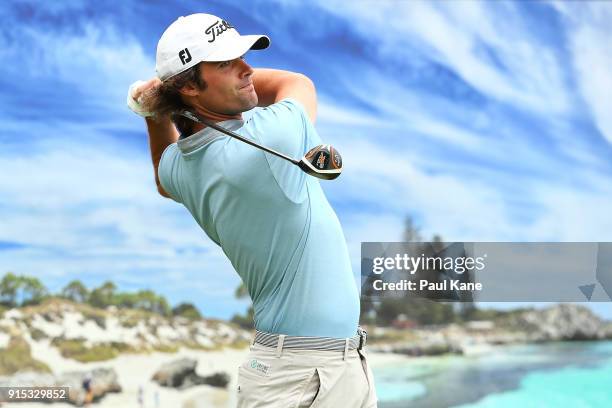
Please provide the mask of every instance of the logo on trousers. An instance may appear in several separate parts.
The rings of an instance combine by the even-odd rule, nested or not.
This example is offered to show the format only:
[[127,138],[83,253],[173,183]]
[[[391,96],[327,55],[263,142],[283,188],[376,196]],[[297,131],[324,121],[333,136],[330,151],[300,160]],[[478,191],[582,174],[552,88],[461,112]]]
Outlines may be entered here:
[[252,359],[249,364],[251,368],[262,373],[262,374],[268,375],[270,370],[270,365],[257,360],[258,359]]
[[178,55],[183,65],[184,65],[191,61],[192,59],[192,57],[190,53],[189,52],[188,48],[184,48],[186,49],[181,50]]

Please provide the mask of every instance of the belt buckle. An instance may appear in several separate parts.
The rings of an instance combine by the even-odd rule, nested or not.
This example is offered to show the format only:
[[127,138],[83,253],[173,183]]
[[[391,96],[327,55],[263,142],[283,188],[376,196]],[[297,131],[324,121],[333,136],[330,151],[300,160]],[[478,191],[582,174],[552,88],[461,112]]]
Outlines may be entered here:
[[358,334],[360,338],[358,350],[362,350],[365,345],[367,341],[367,331],[360,327],[358,327],[357,334]]

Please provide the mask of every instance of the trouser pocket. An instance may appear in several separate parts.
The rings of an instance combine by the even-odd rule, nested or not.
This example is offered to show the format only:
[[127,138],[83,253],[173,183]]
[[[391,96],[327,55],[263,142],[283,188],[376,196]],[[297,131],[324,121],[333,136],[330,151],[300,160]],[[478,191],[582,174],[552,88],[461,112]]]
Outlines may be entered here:
[[310,380],[304,388],[303,393],[297,406],[299,408],[314,408],[319,397],[321,392],[321,380],[319,372],[316,368]]
[[[238,374],[237,395],[237,408],[297,408],[305,395],[305,391],[312,383],[313,378],[316,372],[314,368],[296,367],[286,363],[279,359],[268,362],[269,368],[265,374],[252,368],[255,364],[254,358],[250,356],[250,360],[246,362],[239,368]],[[261,360],[257,359],[257,364],[267,364]],[[312,394],[312,401],[316,400],[316,395]]]

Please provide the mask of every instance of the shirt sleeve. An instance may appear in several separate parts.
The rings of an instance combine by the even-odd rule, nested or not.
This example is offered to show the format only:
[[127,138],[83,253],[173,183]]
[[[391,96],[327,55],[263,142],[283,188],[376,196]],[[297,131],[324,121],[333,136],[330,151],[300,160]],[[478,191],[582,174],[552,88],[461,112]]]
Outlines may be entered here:
[[[301,103],[291,98],[287,98],[260,110],[252,116],[248,123],[251,128],[251,133],[258,142],[290,157],[299,160],[311,149],[316,146],[322,144],[318,134]],[[302,202],[306,197],[306,174],[296,166],[287,161],[267,153],[265,153],[270,169],[278,184],[288,198],[296,202]]]
[[173,143],[166,148],[162,154],[158,167],[158,175],[160,183],[163,188],[174,201],[181,203],[182,201],[181,197],[179,193],[177,173],[178,157],[179,155],[177,143]]

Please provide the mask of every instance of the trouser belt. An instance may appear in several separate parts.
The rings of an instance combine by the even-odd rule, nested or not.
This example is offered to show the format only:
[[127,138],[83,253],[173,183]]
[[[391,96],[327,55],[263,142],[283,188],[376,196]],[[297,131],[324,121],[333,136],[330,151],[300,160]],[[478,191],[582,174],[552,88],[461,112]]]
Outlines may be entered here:
[[255,336],[254,343],[268,347],[277,348],[277,350],[288,349],[318,350],[329,351],[335,351],[360,350],[365,346],[367,337],[367,332],[359,327],[355,336],[348,338],[317,337],[305,336],[291,336],[279,334],[274,334],[263,332],[257,330]]

